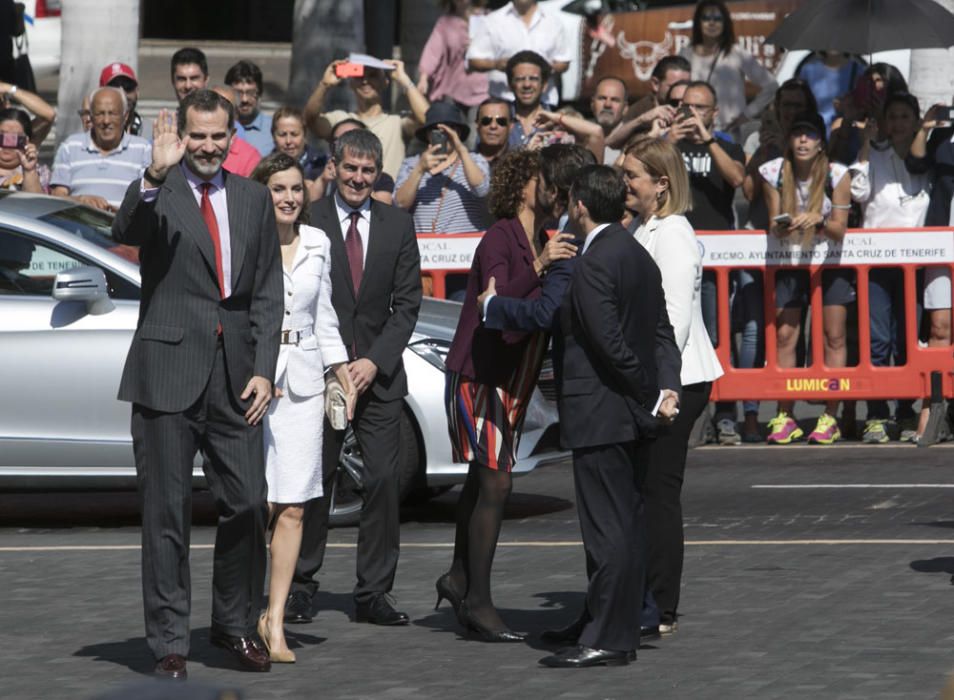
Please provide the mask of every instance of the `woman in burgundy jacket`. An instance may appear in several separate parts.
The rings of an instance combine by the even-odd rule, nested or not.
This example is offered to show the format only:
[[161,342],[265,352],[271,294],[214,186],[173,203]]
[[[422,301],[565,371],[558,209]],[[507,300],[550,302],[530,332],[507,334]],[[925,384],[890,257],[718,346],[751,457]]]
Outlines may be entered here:
[[511,473],[522,423],[545,353],[547,338],[545,333],[500,332],[482,326],[483,309],[478,310],[477,297],[494,277],[497,293],[510,297],[534,298],[540,296],[540,279],[557,245],[547,247],[543,210],[538,202],[539,158],[534,151],[514,151],[504,156],[493,175],[489,197],[490,211],[498,221],[487,231],[478,246],[468,278],[466,296],[452,345],[446,360],[447,374],[445,401],[454,460],[469,463],[469,471],[457,508],[454,556],[450,571],[437,579],[438,605],[444,597],[451,602],[463,627],[487,642],[522,642],[526,635],[508,630],[495,609],[490,592],[490,572],[506,502],[511,490]]

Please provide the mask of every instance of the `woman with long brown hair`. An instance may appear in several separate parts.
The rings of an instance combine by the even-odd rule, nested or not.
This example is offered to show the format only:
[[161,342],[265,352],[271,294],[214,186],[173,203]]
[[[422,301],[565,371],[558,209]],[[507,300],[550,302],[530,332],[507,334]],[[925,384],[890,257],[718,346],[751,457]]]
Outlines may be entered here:
[[[825,124],[820,114],[806,112],[794,117],[788,132],[785,154],[762,165],[758,170],[763,180],[763,192],[768,210],[771,234],[781,239],[791,251],[807,249],[826,238],[837,243],[844,238],[850,206],[851,179],[845,166],[829,161],[826,151]],[[776,332],[778,365],[782,368],[795,367],[803,310],[808,302],[808,272],[803,270],[780,270],[776,275]],[[846,327],[847,307],[856,297],[852,272],[839,270],[825,270],[822,275],[823,309],[824,363],[829,368],[845,367],[847,363]],[[771,444],[788,444],[804,435],[791,414],[794,401],[779,401],[779,413],[769,423],[770,433],[766,440]],[[807,441],[817,444],[832,444],[842,437],[836,418],[839,400],[826,402],[826,408]]]

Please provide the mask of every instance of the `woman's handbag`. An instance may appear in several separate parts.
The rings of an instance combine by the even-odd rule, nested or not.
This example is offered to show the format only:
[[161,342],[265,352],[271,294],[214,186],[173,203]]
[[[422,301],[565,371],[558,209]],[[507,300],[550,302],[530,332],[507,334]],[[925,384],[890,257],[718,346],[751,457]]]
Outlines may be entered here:
[[348,424],[346,394],[339,380],[336,377],[332,376],[326,380],[325,387],[325,412],[331,427],[336,430],[344,430]]
[[15,39],[15,43],[17,56],[14,60],[14,82],[17,87],[35,93],[37,89],[34,75],[28,53],[28,42],[25,34]]

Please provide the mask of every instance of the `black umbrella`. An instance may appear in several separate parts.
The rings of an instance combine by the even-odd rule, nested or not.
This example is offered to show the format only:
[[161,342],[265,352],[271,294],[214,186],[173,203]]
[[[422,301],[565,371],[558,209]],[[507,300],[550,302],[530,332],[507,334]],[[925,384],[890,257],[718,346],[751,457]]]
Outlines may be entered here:
[[809,0],[787,17],[765,41],[788,49],[835,50],[856,54],[865,54],[896,49],[943,48],[954,46],[954,15],[932,0]]

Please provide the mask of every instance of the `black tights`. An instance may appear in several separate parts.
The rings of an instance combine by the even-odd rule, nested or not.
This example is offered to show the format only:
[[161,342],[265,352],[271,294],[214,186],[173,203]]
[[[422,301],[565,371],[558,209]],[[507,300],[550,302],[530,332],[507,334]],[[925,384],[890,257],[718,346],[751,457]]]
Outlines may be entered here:
[[452,585],[457,591],[466,592],[467,605],[478,622],[491,629],[498,630],[505,627],[493,605],[490,588],[490,574],[503,516],[504,508],[512,489],[511,473],[491,469],[472,461],[457,505],[454,556],[450,572]]

